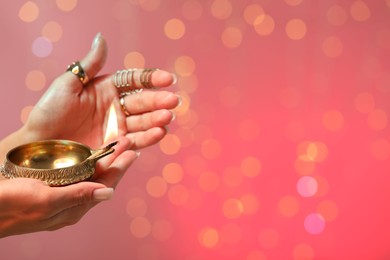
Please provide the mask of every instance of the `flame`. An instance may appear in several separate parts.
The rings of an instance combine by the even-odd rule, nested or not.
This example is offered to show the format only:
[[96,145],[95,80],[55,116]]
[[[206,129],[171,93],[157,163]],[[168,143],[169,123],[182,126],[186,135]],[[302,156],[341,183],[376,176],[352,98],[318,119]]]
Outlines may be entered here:
[[114,139],[118,136],[118,125],[116,112],[115,107],[113,102],[110,107],[107,121],[106,134],[105,132],[104,143],[105,143]]

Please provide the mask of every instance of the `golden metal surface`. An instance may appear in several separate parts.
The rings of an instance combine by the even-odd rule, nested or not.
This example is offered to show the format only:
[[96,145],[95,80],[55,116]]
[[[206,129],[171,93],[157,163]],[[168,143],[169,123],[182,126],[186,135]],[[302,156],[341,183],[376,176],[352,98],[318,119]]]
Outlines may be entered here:
[[88,179],[94,174],[96,161],[105,156],[114,152],[113,146],[117,143],[112,143],[101,149],[94,151],[88,147],[80,143],[66,140],[50,140],[46,141],[40,141],[22,145],[13,149],[8,152],[6,158],[2,171],[3,175],[8,178],[14,178],[23,177],[40,179],[51,186],[60,186],[74,183]]

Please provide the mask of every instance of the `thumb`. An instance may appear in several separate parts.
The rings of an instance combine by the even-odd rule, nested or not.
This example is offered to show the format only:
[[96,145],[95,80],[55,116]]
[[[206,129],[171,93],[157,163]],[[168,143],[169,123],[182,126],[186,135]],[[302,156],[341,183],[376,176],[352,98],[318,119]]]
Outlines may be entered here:
[[56,205],[54,211],[57,213],[62,211],[66,209],[75,207],[93,202],[97,202],[101,201],[110,200],[113,196],[114,192],[113,188],[109,188],[103,184],[92,182],[85,181],[62,187],[54,187],[53,193],[51,198]]
[[[82,68],[87,76],[89,80],[92,80],[103,67],[105,63],[107,56],[108,48],[106,42],[100,32],[95,37],[92,43],[90,50],[84,58],[80,60],[80,64]],[[68,82],[70,86],[74,86],[72,92],[80,93],[83,87],[84,87],[78,77],[71,72],[67,71],[67,72],[63,74],[60,78],[64,82]]]

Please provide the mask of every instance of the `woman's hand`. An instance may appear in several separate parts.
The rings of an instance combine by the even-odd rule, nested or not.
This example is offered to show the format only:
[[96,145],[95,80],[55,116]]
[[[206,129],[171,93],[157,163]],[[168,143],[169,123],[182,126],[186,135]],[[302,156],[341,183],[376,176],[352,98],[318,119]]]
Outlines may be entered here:
[[[131,115],[126,117],[121,109],[117,90],[113,83],[113,75],[96,76],[103,66],[106,59],[107,47],[105,40],[98,34],[95,39],[91,50],[85,58],[80,63],[91,80],[84,86],[78,78],[70,72],[65,73],[56,79],[32,111],[24,127],[25,132],[31,137],[31,141],[46,139],[68,139],[81,142],[95,148],[102,146],[105,130],[105,122],[107,118],[107,112],[112,103],[115,107],[119,122],[119,135],[128,137],[133,144],[132,149],[138,149],[155,143],[162,139],[166,133],[165,126],[171,122],[173,115],[169,110],[175,108],[179,103],[179,96],[167,91],[146,91],[125,97],[125,106]],[[161,70],[157,70],[152,75],[152,84],[158,88],[169,87],[174,81],[174,77],[171,73]]]

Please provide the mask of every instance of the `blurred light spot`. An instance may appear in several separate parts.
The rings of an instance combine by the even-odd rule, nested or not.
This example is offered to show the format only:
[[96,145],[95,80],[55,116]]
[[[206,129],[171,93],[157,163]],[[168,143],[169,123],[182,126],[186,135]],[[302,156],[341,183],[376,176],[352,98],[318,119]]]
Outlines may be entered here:
[[32,22],[36,20],[38,18],[40,10],[36,3],[31,1],[28,1],[24,3],[19,10],[19,11],[18,15],[21,20],[25,22]]
[[238,244],[242,238],[242,231],[240,226],[236,224],[232,223],[228,223],[222,227],[220,231],[221,241],[227,244],[234,245],[234,244]]
[[126,211],[129,216],[133,218],[139,217],[143,217],[147,213],[148,207],[144,199],[143,199],[139,197],[136,197],[129,200],[126,205]]
[[332,5],[328,10],[326,14],[327,19],[330,24],[336,26],[340,26],[346,23],[348,16],[347,12],[344,9],[344,8],[338,5]]
[[367,122],[370,128],[374,130],[382,130],[386,128],[388,123],[388,118],[387,114],[384,110],[380,109],[374,109],[376,110],[372,110],[368,115]]
[[182,16],[191,21],[195,21],[201,18],[201,17],[203,13],[203,8],[200,2],[196,0],[190,0],[182,4]]
[[46,37],[39,37],[35,39],[32,46],[32,53],[36,56],[41,58],[46,57],[50,55],[53,49],[53,45],[52,44]]
[[274,229],[270,228],[265,228],[261,230],[258,236],[258,241],[261,247],[262,247],[265,249],[270,249],[275,248],[278,244],[279,240],[279,236],[278,232]]
[[175,121],[178,125],[183,126],[190,128],[191,128],[195,127],[198,123],[199,119],[198,113],[194,110],[193,109],[189,109],[189,103],[187,98],[186,100],[186,104],[181,106],[180,107],[175,109],[174,111],[176,114],[176,119]]
[[225,19],[229,18],[233,10],[233,7],[229,0],[214,0],[211,6],[211,13],[215,18],[220,19]]
[[164,30],[165,34],[168,38],[173,40],[177,40],[183,37],[186,29],[185,26],[185,24],[179,19],[174,18],[169,20],[165,23]]
[[304,226],[306,231],[311,234],[318,234],[322,233],[325,228],[325,221],[323,217],[320,214],[316,213],[312,213],[307,216],[304,221]]
[[304,197],[311,197],[315,195],[317,191],[318,187],[317,180],[316,182],[315,178],[308,176],[302,176],[298,181],[297,186],[297,190],[300,195]]
[[242,41],[242,35],[241,30],[235,27],[227,27],[222,33],[222,37],[221,37],[223,45],[228,48],[236,48],[240,46]]
[[211,248],[215,247],[218,243],[220,238],[219,233],[216,229],[207,227],[201,230],[199,234],[199,241],[202,246],[207,248]]
[[165,180],[161,177],[159,176],[155,176],[153,177],[152,177],[148,180],[146,185],[146,189],[149,195],[153,197],[162,197],[167,191],[167,184]]
[[298,212],[300,208],[299,200],[293,196],[289,195],[287,195],[285,196],[279,200],[278,207],[280,213],[285,217],[291,217],[295,216]]
[[143,9],[147,11],[153,11],[157,10],[161,3],[161,0],[141,0],[143,1],[139,1],[139,6]]
[[263,15],[265,16],[258,16],[255,21],[253,25],[255,30],[259,35],[264,36],[270,35],[274,30],[275,28],[275,24],[274,20],[271,16],[267,15]]
[[261,21],[260,19],[264,19],[265,18],[265,14],[264,10],[261,5],[255,4],[251,4],[247,6],[244,11],[244,18],[247,23],[252,26],[255,24],[256,19],[258,19],[257,22],[258,23],[262,22]]
[[[180,117],[188,113],[191,101],[189,95],[184,92],[181,92],[183,91],[175,93],[181,97],[181,104],[173,110],[178,117]],[[177,122],[182,125],[183,125],[187,124],[188,120],[184,122]],[[180,121],[181,119],[176,117],[177,121]]]
[[296,245],[293,250],[293,260],[310,260],[314,259],[314,252],[313,248],[309,245],[305,243],[301,243],[301,244]]
[[317,142],[303,141],[302,143],[301,141],[297,147],[297,150],[298,158],[303,161],[308,161],[321,162],[325,160],[327,158],[328,154],[328,150],[327,146],[323,143],[321,142]]
[[374,141],[371,146],[371,153],[373,157],[377,160],[386,160],[389,158],[390,154],[390,144],[388,140],[383,139],[379,139],[375,141]]
[[56,22],[52,21],[48,22],[47,22],[42,29],[42,36],[46,37],[48,39],[52,42],[56,42],[60,40],[62,36],[62,32],[63,33],[61,25]]
[[227,107],[233,107],[239,105],[240,101],[241,92],[237,87],[233,87],[229,86],[230,87],[225,87],[220,89],[219,95],[219,99],[222,105],[226,106]]
[[338,208],[335,202],[334,202],[330,200],[326,200],[319,203],[319,205],[317,207],[317,213],[321,215],[327,223],[328,222],[335,220],[338,214]]
[[145,66],[145,59],[143,55],[141,53],[134,51],[135,52],[131,52],[127,53],[124,59],[124,63],[125,68],[144,68]]
[[232,198],[227,200],[223,203],[223,208],[222,208],[224,216],[227,218],[232,219],[236,219],[240,217],[242,215],[243,211],[243,204],[237,199]]
[[255,157],[249,156],[251,157],[244,158],[244,159],[241,163],[241,168],[242,174],[248,177],[254,177],[258,176],[261,170],[262,166],[260,161]]
[[246,215],[252,215],[256,214],[259,209],[259,203],[258,199],[255,195],[251,194],[244,194],[240,199],[241,202],[243,206],[243,214]]
[[298,107],[301,103],[302,99],[302,95],[300,90],[298,88],[292,87],[289,87],[282,89],[279,96],[281,104],[285,107],[289,109],[292,109]]
[[266,260],[268,259],[265,253],[262,252],[257,250],[253,250],[255,251],[250,251],[246,258],[244,259],[247,260]]
[[309,175],[313,173],[316,167],[316,166],[315,162],[308,160],[302,160],[299,158],[297,158],[295,162],[294,167],[295,171],[300,175]]
[[177,85],[181,91],[185,92],[189,94],[194,93],[198,88],[198,81],[199,81],[196,75],[191,75],[187,76],[183,76],[178,79]]
[[324,54],[328,57],[333,58],[335,58],[341,55],[343,51],[343,44],[340,39],[334,36],[329,36],[331,37],[326,38],[323,43],[322,46],[322,50]]
[[149,220],[143,217],[137,217],[132,220],[130,226],[131,233],[134,237],[139,238],[143,238],[148,236],[151,232],[151,224]]
[[177,153],[180,149],[181,148],[181,144],[180,140],[176,135],[172,134],[167,134],[159,143],[160,148],[163,153],[168,155],[172,155]]
[[207,140],[206,140],[202,143],[201,148],[202,155],[207,159],[212,160],[217,158],[221,155],[222,149],[221,144],[218,140],[214,139],[209,139]]
[[302,3],[304,1],[302,0],[284,0],[286,4],[290,5],[291,6],[296,6]]
[[212,192],[216,190],[219,186],[220,184],[220,180],[219,176],[215,173],[211,171],[206,171],[202,173],[201,173],[199,177],[198,182],[199,185],[202,190],[208,192]]
[[325,112],[322,119],[322,122],[325,128],[329,131],[334,132],[338,131],[342,129],[344,125],[344,118],[342,114],[339,111],[335,110],[329,110]]
[[352,18],[357,21],[365,21],[369,19],[371,15],[371,12],[369,8],[364,1],[359,0],[352,3],[350,11]]
[[186,204],[188,200],[189,196],[189,194],[188,190],[185,186],[180,184],[175,184],[177,185],[174,185],[169,188],[168,195],[169,200],[173,205],[182,206]]
[[41,71],[37,70],[31,70],[26,76],[25,83],[28,89],[32,90],[33,91],[39,91],[43,89],[46,83],[46,78],[45,74]]
[[21,110],[20,119],[23,124],[25,124],[27,121],[30,114],[34,107],[35,106],[27,106],[25,107]]
[[188,76],[192,75],[194,73],[196,66],[195,62],[192,57],[186,56],[179,56],[175,61],[174,66],[175,72],[177,75],[185,77]]
[[226,186],[231,187],[235,187],[239,186],[242,182],[243,180],[243,176],[241,172],[240,168],[233,166],[229,166],[231,167],[227,167],[223,172],[223,180]]
[[305,37],[307,29],[306,27],[306,23],[300,19],[293,19],[289,20],[285,28],[285,31],[288,37],[293,40],[299,40]]
[[57,7],[61,10],[64,11],[70,11],[74,9],[77,5],[78,0],[56,0]]
[[165,220],[158,220],[154,222],[152,228],[152,234],[155,239],[159,241],[164,241],[169,240],[172,236],[173,231],[172,224],[169,222]]
[[241,139],[242,139],[245,141],[252,141],[258,138],[260,131],[260,127],[258,121],[250,119],[246,119],[241,122],[239,122],[238,129],[238,133]]
[[167,183],[171,184],[175,184],[180,182],[183,178],[184,172],[183,174],[183,169],[181,165],[177,163],[169,163],[165,165],[162,171],[163,178],[164,178]]
[[375,106],[375,101],[374,97],[371,93],[365,92],[361,92],[355,99],[355,106],[356,108],[360,113],[367,114],[374,110]]

